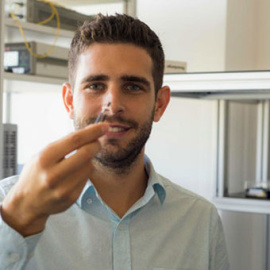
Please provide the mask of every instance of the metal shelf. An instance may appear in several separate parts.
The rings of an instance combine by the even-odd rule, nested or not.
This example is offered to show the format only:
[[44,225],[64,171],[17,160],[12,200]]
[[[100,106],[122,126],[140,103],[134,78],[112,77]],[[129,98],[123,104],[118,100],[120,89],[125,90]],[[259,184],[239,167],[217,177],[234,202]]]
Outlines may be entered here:
[[125,1],[123,0],[79,0],[75,2],[74,0],[55,0],[54,2],[60,5],[77,5],[100,4],[119,3]]
[[[50,84],[62,85],[67,79],[66,80],[61,78],[54,78],[50,77],[40,76],[25,74],[16,74],[7,72],[3,72],[4,76],[3,76],[5,80],[24,81],[39,83]],[[12,90],[9,90],[9,92],[12,92]],[[18,92],[18,90],[15,91]]]
[[196,73],[170,74],[166,74],[164,77],[164,83],[170,85],[172,92],[172,96],[207,99],[270,99],[270,71],[251,71],[249,72],[230,72]]
[[213,202],[219,211],[220,210],[232,211],[241,212],[253,213],[266,214],[270,215],[270,202],[269,200],[261,201],[263,200],[250,199],[246,199],[226,198],[227,197],[219,198],[215,197],[214,199],[213,197]]
[[[52,27],[26,22],[21,22],[21,24],[24,30],[27,30],[40,33],[52,35],[55,35],[56,30],[57,29]],[[10,27],[17,28],[18,26],[15,20],[9,18],[5,18],[4,20],[4,24],[6,27]],[[68,38],[72,38],[74,34],[74,32],[72,31],[61,29],[59,31],[59,36]]]

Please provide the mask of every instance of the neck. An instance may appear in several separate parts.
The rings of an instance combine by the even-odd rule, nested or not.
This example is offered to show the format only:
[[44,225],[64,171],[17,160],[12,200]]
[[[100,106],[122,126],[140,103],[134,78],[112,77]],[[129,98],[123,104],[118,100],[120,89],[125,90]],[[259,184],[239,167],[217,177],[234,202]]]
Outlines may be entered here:
[[94,172],[91,176],[91,181],[97,190],[99,194],[105,203],[121,218],[130,208],[135,202],[143,196],[147,185],[147,181],[148,177],[145,171],[144,166],[144,155],[143,150],[138,156],[136,160],[128,169],[119,171],[112,169],[108,168],[97,162],[94,162]]

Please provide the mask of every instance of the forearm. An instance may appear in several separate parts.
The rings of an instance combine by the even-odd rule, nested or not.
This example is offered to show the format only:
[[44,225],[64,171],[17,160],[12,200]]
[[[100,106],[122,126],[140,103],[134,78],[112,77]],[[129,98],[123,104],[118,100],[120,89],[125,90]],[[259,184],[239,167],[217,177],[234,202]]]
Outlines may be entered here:
[[13,270],[11,269],[21,270],[25,269],[25,267],[32,259],[33,254],[36,246],[41,235],[42,234],[37,234],[30,237],[25,238],[20,234],[12,228],[2,219],[1,214],[1,208],[0,211],[0,266],[0,270]]

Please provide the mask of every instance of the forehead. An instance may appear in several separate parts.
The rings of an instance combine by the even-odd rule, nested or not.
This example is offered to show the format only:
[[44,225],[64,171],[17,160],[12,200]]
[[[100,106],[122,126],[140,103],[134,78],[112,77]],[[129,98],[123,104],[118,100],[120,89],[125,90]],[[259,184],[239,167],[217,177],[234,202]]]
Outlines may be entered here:
[[143,76],[148,78],[149,80],[153,81],[152,72],[152,68],[153,64],[150,56],[146,50],[140,47],[130,44],[121,44],[93,43],[82,53],[79,55],[77,65],[77,82],[81,76],[85,76],[88,74],[105,74],[111,77],[116,76],[120,76],[124,74],[131,75]]

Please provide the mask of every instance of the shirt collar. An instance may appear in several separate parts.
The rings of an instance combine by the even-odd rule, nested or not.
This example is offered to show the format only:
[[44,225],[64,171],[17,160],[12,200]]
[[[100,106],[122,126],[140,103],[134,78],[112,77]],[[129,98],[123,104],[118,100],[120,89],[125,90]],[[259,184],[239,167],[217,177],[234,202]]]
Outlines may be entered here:
[[82,203],[85,196],[87,196],[88,192],[89,193],[95,192],[95,189],[93,185],[89,179],[86,183],[86,184],[79,197],[80,198],[78,198],[76,203],[80,206],[81,209],[82,207]]
[[[160,177],[155,170],[149,158],[145,155],[144,160],[145,169],[148,175],[148,183],[145,194],[149,192],[149,190],[153,190],[158,197],[161,204],[163,204],[166,197],[166,191]],[[98,198],[98,195],[95,188],[89,179],[86,184],[78,199],[77,200],[77,204],[81,207],[82,207],[82,203],[85,196],[89,196],[90,193],[94,193]]]
[[145,155],[144,159],[145,169],[148,175],[148,184],[147,188],[150,187],[152,187],[153,188],[155,193],[157,194],[161,204],[163,204],[166,196],[166,191],[160,177],[155,170],[152,163],[149,158]]

